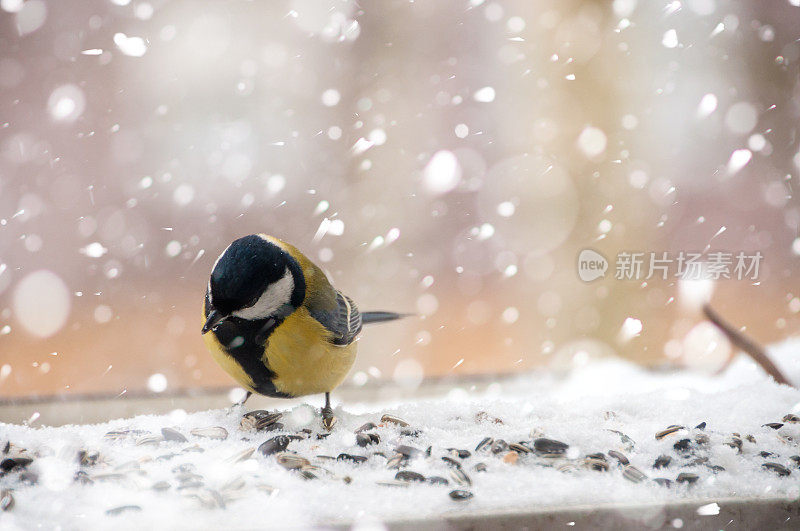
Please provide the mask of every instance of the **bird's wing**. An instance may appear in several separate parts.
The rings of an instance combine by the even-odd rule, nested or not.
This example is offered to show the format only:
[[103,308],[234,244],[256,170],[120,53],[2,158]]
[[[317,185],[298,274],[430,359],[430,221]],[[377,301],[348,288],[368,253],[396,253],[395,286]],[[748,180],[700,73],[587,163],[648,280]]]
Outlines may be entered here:
[[361,330],[362,326],[362,317],[355,303],[350,298],[336,290],[336,299],[337,303],[336,308],[331,311],[319,310],[310,310],[311,315],[327,329],[332,335],[331,342],[336,345],[348,345],[353,342]]

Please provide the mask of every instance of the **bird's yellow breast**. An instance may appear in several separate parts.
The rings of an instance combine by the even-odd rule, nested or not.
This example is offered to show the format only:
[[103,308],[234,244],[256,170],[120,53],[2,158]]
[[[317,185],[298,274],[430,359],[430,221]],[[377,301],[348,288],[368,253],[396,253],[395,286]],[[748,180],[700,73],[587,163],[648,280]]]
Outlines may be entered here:
[[315,319],[309,313],[305,307],[301,307],[288,317],[270,336],[265,353],[265,358],[270,368],[277,376],[272,380],[279,391],[295,396],[327,392],[331,391],[343,381],[354,363],[357,347],[356,342],[343,346],[334,345],[329,341],[330,333]]
[[[301,306],[284,320],[272,333],[269,337],[261,359],[275,375],[272,381],[278,391],[293,396],[300,396],[328,392],[337,387],[345,378],[354,363],[357,347],[356,342],[343,346],[334,345],[329,341],[330,332],[311,316],[306,308]],[[229,354],[212,332],[205,336],[206,345],[217,363],[242,386],[250,391],[254,391],[253,380],[236,360]]]

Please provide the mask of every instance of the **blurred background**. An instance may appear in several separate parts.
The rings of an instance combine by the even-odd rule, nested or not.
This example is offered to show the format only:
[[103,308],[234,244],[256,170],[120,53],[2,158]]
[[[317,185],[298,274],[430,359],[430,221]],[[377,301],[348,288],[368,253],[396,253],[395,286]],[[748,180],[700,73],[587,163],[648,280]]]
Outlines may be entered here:
[[[362,308],[417,312],[419,317],[364,331],[350,385],[361,386],[387,379],[412,388],[428,377],[513,373],[544,367],[559,371],[613,353],[649,366],[718,369],[732,352],[727,342],[699,313],[697,299],[710,296],[715,309],[764,343],[797,334],[800,323],[798,275],[800,211],[795,194],[800,163],[800,0],[764,2],[680,1],[479,0],[354,2],[341,0],[231,1],[92,0],[88,1],[0,0],[0,398],[180,392],[234,387],[205,351],[200,335],[202,298],[212,262],[234,237],[264,231],[293,243],[319,264]],[[759,279],[680,282],[675,277],[616,281],[613,262],[620,252],[761,252]],[[577,256],[584,247],[599,251],[611,261],[606,277],[587,284],[577,276]]]

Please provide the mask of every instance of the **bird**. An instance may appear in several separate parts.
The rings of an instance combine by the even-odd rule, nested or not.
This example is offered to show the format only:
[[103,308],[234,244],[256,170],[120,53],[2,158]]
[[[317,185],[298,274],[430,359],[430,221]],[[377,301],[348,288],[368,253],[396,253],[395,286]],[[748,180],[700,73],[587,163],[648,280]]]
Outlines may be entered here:
[[330,431],[336,421],[330,403],[330,393],[342,383],[355,361],[357,348],[357,338],[364,324],[397,320],[409,314],[384,311],[360,312],[352,299],[333,287],[323,271],[294,246],[273,236],[259,233],[237,238],[218,257],[211,271],[204,300],[202,332],[205,344],[214,359],[247,392],[240,406],[254,393],[272,397],[291,398],[324,393],[326,402],[321,412],[323,426]]

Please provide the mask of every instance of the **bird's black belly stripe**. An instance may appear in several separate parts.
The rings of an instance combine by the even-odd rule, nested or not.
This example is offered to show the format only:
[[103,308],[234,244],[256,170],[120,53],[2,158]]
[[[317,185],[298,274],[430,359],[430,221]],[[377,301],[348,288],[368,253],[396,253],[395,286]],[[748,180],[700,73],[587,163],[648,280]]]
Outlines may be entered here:
[[[276,375],[262,360],[265,348],[265,344],[269,336],[282,321],[271,319],[252,321],[230,316],[212,331],[223,347],[226,353],[232,357],[253,380],[255,392],[266,396],[282,398],[292,398],[292,396],[277,390],[273,381]],[[205,311],[206,317],[209,313],[208,298],[206,298]]]

